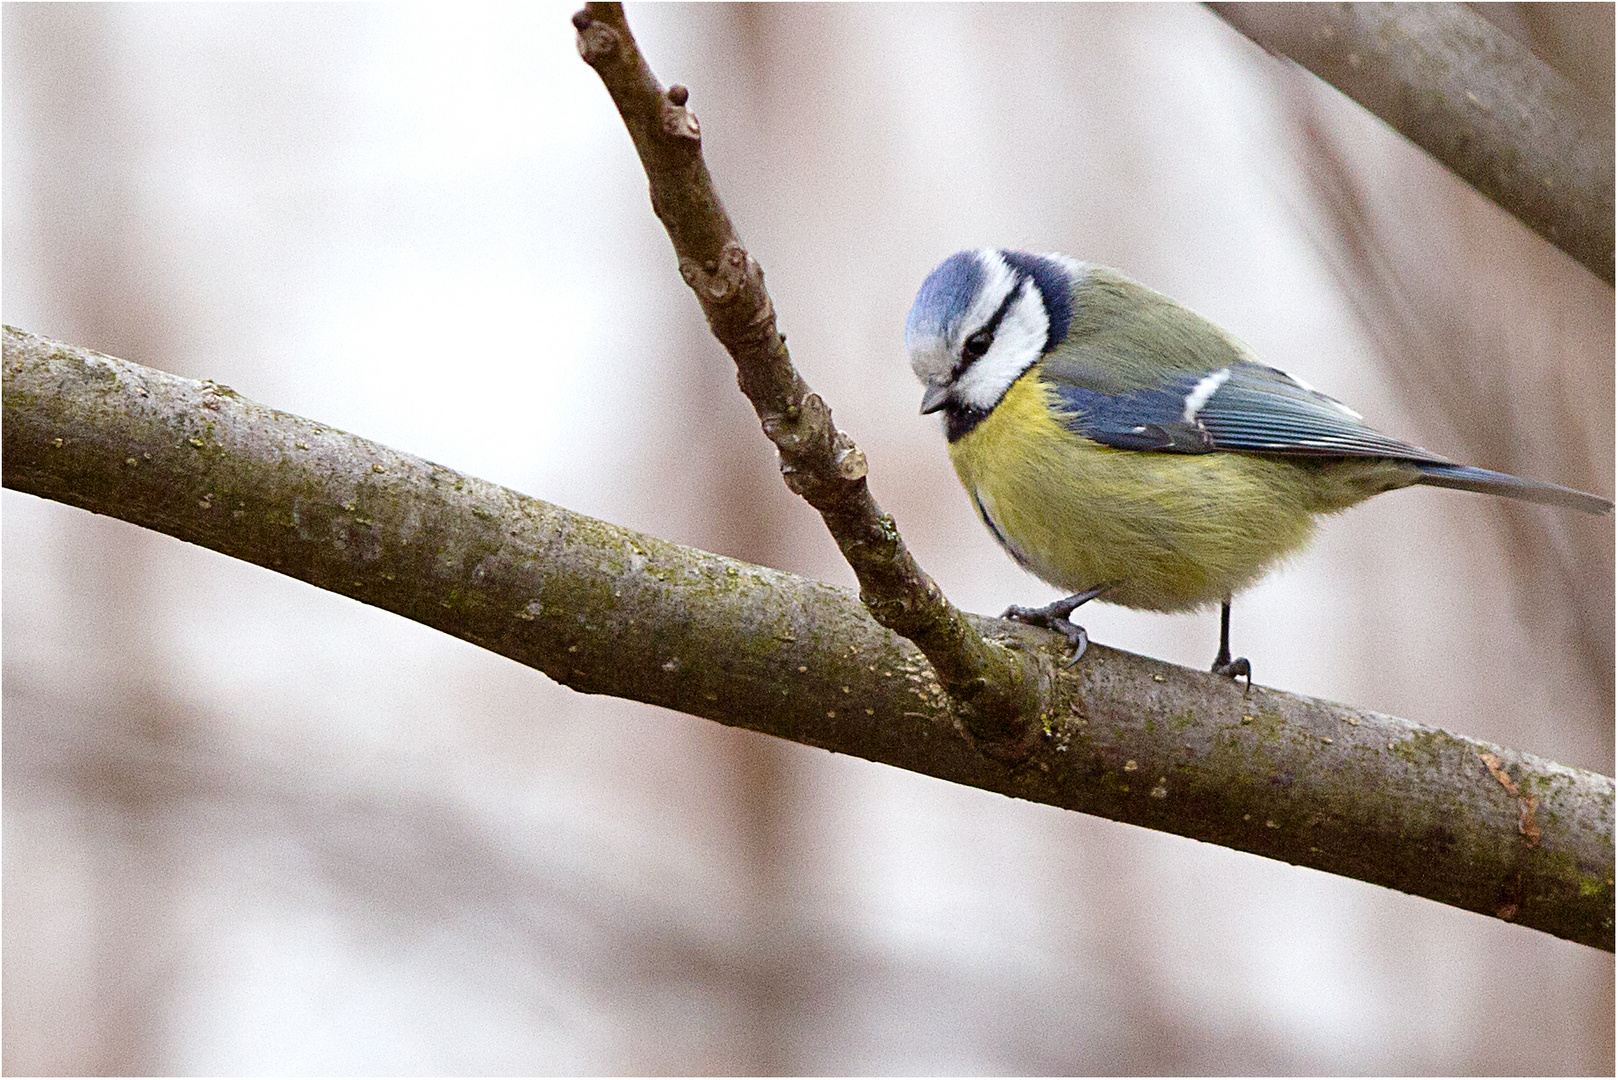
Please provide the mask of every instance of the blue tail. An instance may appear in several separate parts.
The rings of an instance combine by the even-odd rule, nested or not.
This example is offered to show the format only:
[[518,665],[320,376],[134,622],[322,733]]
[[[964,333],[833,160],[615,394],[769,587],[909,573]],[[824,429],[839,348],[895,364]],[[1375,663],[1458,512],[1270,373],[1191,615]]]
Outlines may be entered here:
[[1610,513],[1614,507],[1613,502],[1595,496],[1557,485],[1533,481],[1506,474],[1474,467],[1443,463],[1413,462],[1422,475],[1420,484],[1500,495],[1544,504],[1566,507],[1594,514]]

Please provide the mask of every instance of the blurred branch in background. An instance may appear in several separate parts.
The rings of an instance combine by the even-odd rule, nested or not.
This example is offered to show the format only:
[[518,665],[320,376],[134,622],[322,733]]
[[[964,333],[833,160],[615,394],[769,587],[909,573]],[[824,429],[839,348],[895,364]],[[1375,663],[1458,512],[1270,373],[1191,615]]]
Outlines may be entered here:
[[1336,3],[1332,4],[1212,3],[1208,6],[1268,51],[1294,60],[1370,110],[1610,285],[1614,283],[1614,117],[1508,33],[1460,4]]
[[4,340],[4,485],[156,529],[411,618],[538,669],[576,690],[631,698],[1008,795],[1120,820],[1369,881],[1607,949],[1613,949],[1613,780],[1382,715],[1259,688],[1245,693],[1225,680],[1098,646],[1080,671],[1063,673],[1036,752],[1015,764],[985,756],[963,737],[941,686],[908,642],[876,626],[843,590],[635,534],[240,398],[226,387],[181,378],[6,328]]
[[[167,645],[149,617],[163,542],[153,533],[109,529],[99,520],[94,531],[67,538],[54,557],[83,592],[61,597],[86,615],[78,641],[83,680],[68,707],[80,727],[36,741],[32,717],[45,710],[39,681],[8,671],[4,751],[8,817],[18,804],[36,807],[67,791],[77,814],[94,823],[97,844],[83,871],[102,917],[76,1008],[56,1016],[48,1059],[61,1074],[138,1075],[164,1072],[166,1024],[191,962],[167,947],[182,920],[186,847],[173,828],[186,803],[203,792],[194,717],[166,664]],[[163,238],[147,235],[140,225],[140,192],[135,185],[106,186],[105,177],[138,170],[151,150],[152,131],[139,123],[109,57],[117,52],[116,34],[101,19],[66,19],[48,32],[6,13],[7,65],[13,48],[64,84],[62,95],[43,93],[8,102],[8,109],[36,109],[35,122],[52,131],[59,153],[40,162],[35,182],[51,191],[68,235],[36,267],[74,332],[142,357],[175,357],[198,330],[186,291],[164,267]],[[6,994],[5,1071],[44,1049],[24,1017],[26,994]],[[7,979],[40,944],[12,931],[9,919],[5,943]]]

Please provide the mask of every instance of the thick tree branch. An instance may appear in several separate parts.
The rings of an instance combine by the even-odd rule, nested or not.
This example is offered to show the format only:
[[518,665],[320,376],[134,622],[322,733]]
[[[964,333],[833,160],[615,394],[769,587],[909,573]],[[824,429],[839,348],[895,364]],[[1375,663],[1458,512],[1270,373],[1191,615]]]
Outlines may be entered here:
[[[1255,687],[1249,697],[1230,681],[1095,645],[1080,669],[1059,676],[1037,746],[1020,763],[987,757],[961,735],[934,671],[908,641],[876,625],[847,591],[640,535],[244,399],[225,387],[175,376],[6,328],[3,352],[3,485],[131,521],[400,614],[531,666],[578,690],[630,698],[1000,793],[1162,830],[1398,889],[1609,950],[1613,949],[1613,780],[1404,720]],[[1040,631],[963,616],[972,628],[1042,638]]]
[[1582,92],[1507,33],[1459,3],[1218,3],[1206,5],[1269,52],[1294,60],[1377,115],[1521,221],[1611,285],[1614,281],[1614,144],[1612,116],[1601,116]]
[[868,489],[866,458],[849,436],[835,427],[827,404],[809,389],[792,364],[758,263],[743,249],[702,159],[700,128],[683,86],[663,89],[642,57],[618,3],[591,3],[573,16],[581,56],[596,70],[620,112],[650,181],[652,207],[666,229],[679,259],[680,272],[701,303],[713,332],[735,361],[741,389],[754,406],[765,433],[778,450],[786,485],[817,509],[860,583],[863,603],[880,624],[914,641],[931,663],[966,724],[990,753],[1014,757],[1029,751],[1039,733],[1039,715],[1050,710],[1051,662],[997,628],[987,640],[947,598],[911,555],[890,516],[881,510]]

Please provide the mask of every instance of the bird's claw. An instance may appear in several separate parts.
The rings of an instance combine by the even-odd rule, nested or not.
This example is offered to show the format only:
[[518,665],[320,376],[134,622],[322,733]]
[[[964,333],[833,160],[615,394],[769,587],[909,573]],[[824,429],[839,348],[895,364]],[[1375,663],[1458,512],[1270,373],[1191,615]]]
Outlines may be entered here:
[[1252,674],[1250,662],[1246,657],[1239,657],[1233,660],[1229,658],[1228,653],[1223,653],[1214,663],[1211,669],[1213,673],[1235,679],[1242,677],[1246,677],[1246,691],[1250,691],[1252,686]]
[[1087,650],[1089,642],[1086,630],[1070,621],[1068,616],[1081,605],[1100,595],[1109,587],[1110,582],[1059,600],[1043,607],[1032,608],[1015,605],[1008,607],[1001,617],[1057,632],[1066,638],[1073,650],[1064,667],[1073,667]]

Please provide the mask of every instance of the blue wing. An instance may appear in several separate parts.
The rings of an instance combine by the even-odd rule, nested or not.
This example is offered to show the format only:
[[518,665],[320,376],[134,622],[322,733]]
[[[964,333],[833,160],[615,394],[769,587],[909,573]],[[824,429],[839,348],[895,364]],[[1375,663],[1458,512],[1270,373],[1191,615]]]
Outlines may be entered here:
[[1195,374],[1174,373],[1161,385],[1119,393],[1090,388],[1059,374],[1046,380],[1056,393],[1070,429],[1099,443],[1122,449],[1191,453],[1229,451],[1294,456],[1385,457],[1429,464],[1445,460],[1420,448],[1380,434],[1340,403],[1301,384],[1281,371],[1248,361],[1237,361],[1215,371]]

